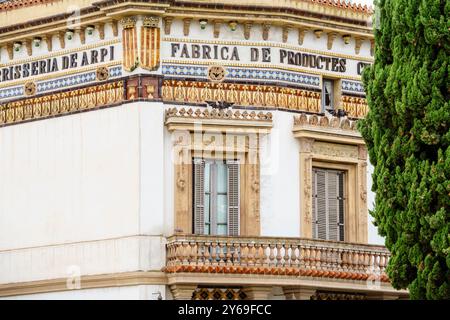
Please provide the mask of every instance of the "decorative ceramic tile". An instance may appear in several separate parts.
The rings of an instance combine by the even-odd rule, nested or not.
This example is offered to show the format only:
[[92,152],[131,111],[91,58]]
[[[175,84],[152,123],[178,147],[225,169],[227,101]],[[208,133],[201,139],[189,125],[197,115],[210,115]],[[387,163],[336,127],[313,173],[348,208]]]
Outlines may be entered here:
[[361,82],[352,81],[346,80],[342,80],[342,91],[347,92],[360,94],[364,94],[365,93],[363,85]]
[[[48,80],[36,81],[36,94],[44,93],[66,88],[74,86],[77,86],[96,82],[96,70],[87,72],[76,74]],[[3,101],[12,100],[10,99],[20,98],[24,96],[24,92],[23,85],[18,85],[20,86],[16,86],[3,89],[0,89],[0,99]],[[109,79],[117,78],[122,76],[122,66],[114,66],[109,68]]]
[[[318,76],[294,72],[265,69],[258,69],[235,67],[226,67],[227,73],[226,78],[230,79],[249,80],[257,80],[283,82],[291,84],[295,84],[303,86],[316,87],[320,87],[320,77]],[[195,77],[206,78],[208,67],[204,66],[178,65],[163,65],[162,69],[162,73],[167,76],[186,77]]]
[[23,96],[24,92],[24,87],[22,86],[14,86],[16,87],[11,87],[3,89],[0,89],[0,99],[7,99],[16,97]]

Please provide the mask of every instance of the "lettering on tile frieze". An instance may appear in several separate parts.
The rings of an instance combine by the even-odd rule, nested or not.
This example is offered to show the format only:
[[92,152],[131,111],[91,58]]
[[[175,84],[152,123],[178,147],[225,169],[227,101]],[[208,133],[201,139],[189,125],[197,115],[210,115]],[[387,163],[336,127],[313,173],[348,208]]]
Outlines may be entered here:
[[15,80],[25,79],[30,77],[54,73],[60,71],[79,68],[101,63],[112,62],[115,58],[115,46],[106,46],[108,47],[97,48],[80,52],[76,52],[64,55],[44,59],[12,65],[0,68],[0,83]]
[[172,59],[178,59],[186,61],[207,60],[222,61],[232,63],[246,63],[274,64],[312,69],[318,72],[324,72],[342,74],[356,76],[360,76],[363,70],[369,63],[360,61],[342,56],[330,56],[296,50],[266,46],[250,46],[243,44],[229,45],[196,43],[172,42],[167,41],[164,45],[168,45],[168,53]]

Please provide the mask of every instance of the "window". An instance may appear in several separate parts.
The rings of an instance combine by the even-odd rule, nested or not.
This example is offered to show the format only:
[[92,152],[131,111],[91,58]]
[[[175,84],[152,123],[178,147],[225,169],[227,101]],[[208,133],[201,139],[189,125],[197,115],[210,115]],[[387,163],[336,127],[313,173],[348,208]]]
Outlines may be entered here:
[[323,112],[328,109],[333,109],[333,95],[334,85],[333,80],[327,79],[323,79],[322,96],[322,112]]
[[313,168],[312,181],[312,187],[313,193],[312,206],[313,220],[312,229],[313,238],[327,240],[344,241],[344,203],[345,199],[344,194],[344,171],[317,168]]
[[194,159],[193,178],[194,189],[193,196],[194,200],[193,213],[194,234],[216,235],[239,235],[239,163],[235,160],[216,160]]

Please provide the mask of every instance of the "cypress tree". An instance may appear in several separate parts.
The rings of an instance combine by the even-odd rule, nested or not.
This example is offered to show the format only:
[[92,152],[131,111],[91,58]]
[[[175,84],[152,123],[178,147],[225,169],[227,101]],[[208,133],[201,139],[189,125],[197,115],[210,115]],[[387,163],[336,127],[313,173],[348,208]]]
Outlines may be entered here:
[[380,0],[376,5],[379,21],[375,26],[375,60],[372,66],[364,70],[363,78],[370,110],[367,117],[359,122],[359,129],[367,144],[370,160],[374,167],[372,190],[376,193],[374,209],[371,213],[381,235],[385,237],[385,243],[392,255],[386,270],[393,286],[398,289],[408,287],[411,299],[450,299],[450,245],[450,147],[449,68],[450,0]]

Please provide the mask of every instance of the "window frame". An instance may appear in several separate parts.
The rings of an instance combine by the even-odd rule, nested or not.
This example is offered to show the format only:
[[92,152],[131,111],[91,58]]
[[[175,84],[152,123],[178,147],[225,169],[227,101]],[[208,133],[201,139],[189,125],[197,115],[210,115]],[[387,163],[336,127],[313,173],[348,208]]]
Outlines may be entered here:
[[[317,183],[317,180],[314,179],[314,170],[322,170],[328,172],[333,172],[337,173],[340,172],[343,176],[342,198],[343,204],[343,221],[340,221],[340,212],[337,213],[337,239],[330,239],[330,223],[329,219],[330,217],[330,213],[328,209],[329,203],[329,197],[325,195],[325,203],[326,211],[325,215],[326,233],[326,239],[321,240],[325,240],[340,241],[345,242],[347,238],[345,233],[346,233],[347,226],[346,225],[347,219],[348,189],[348,185],[347,181],[348,171],[343,169],[335,168],[329,168],[325,162],[323,167],[312,166],[312,181]],[[321,239],[319,236],[318,224],[317,222],[318,217],[316,214],[316,217],[313,209],[313,219],[315,215],[316,221],[312,221],[312,234],[314,239]],[[317,208],[317,197],[313,197],[317,194],[317,189],[315,184],[313,182],[312,187],[312,203],[314,203],[313,207]],[[343,229],[343,235],[340,229],[341,225]],[[324,194],[328,194],[328,190],[326,189]],[[328,186],[327,182],[325,188],[327,188]]]
[[[209,234],[205,233],[205,229],[203,234],[208,235],[218,235],[218,225],[226,225],[227,235],[229,234],[228,229],[229,219],[228,215],[229,207],[228,201],[229,183],[228,169],[227,164],[229,160],[225,159],[219,159],[209,158],[203,159],[197,158],[193,158],[192,162],[203,160],[205,164],[209,164],[209,187],[207,192],[205,187],[204,190],[204,202],[205,200],[204,209],[204,224],[205,228],[208,223],[209,225]],[[225,195],[227,199],[226,216],[226,224],[218,223],[218,215],[217,198],[219,194],[221,195]],[[220,162],[226,167],[227,174],[226,179],[226,192],[219,192],[217,187],[218,179],[218,168],[217,164]],[[207,193],[209,196],[209,203],[208,207],[209,221],[207,224],[206,220],[206,197]],[[195,215],[194,211],[192,215],[193,219],[193,227],[195,224]],[[195,175],[193,172],[193,189],[195,186]],[[204,174],[204,182],[206,187],[206,174]],[[193,209],[195,212],[195,208],[193,205]]]
[[330,107],[327,109],[335,109],[334,96],[335,85],[335,81],[334,79],[326,78],[322,78],[322,87],[321,94],[322,98],[321,105],[322,112],[325,112],[327,108],[325,105],[326,94],[325,93],[325,85],[326,83],[330,83],[331,85],[331,90],[329,94],[330,96]]

